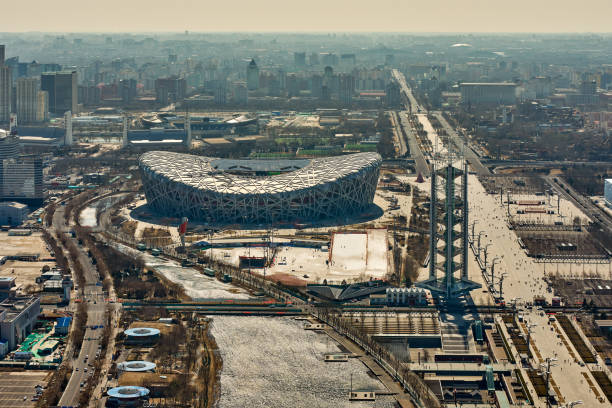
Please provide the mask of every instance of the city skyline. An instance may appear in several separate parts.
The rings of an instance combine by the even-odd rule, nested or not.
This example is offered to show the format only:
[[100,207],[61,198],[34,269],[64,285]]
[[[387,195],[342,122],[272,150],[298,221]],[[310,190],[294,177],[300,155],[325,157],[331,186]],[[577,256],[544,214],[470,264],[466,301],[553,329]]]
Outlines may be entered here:
[[[234,1],[229,9],[225,3],[203,4],[194,0],[181,0],[171,8],[158,1],[135,0],[128,3],[110,0],[99,6],[90,5],[85,9],[77,0],[61,0],[38,15],[33,15],[31,6],[23,3],[12,3],[3,6],[4,13],[14,17],[4,22],[2,32],[181,32],[185,30],[200,32],[393,32],[420,33],[483,33],[492,32],[515,33],[610,33],[608,15],[612,6],[607,0],[584,0],[578,9],[568,1],[543,0],[535,3],[527,0],[517,0],[509,8],[505,2],[498,1],[463,0],[459,8],[457,2],[446,0],[437,3],[415,2],[398,3],[390,0],[378,1],[374,7],[363,1],[350,2],[313,0],[305,7],[289,6],[279,0],[263,0],[258,2]],[[208,18],[226,14],[228,18]]]

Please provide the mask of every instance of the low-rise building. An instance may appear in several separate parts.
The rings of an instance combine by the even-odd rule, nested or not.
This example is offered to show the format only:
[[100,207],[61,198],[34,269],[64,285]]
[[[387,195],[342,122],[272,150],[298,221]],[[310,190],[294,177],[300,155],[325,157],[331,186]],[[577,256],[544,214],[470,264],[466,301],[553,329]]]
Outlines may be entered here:
[[27,205],[21,203],[15,202],[0,202],[0,225],[7,225],[14,226],[21,225],[27,217],[28,213],[28,209]]
[[0,301],[1,301],[15,294],[16,281],[16,277],[0,277]]
[[62,317],[57,319],[57,322],[55,327],[55,331],[58,335],[59,334],[67,335],[69,331],[72,319],[71,317]]
[[460,86],[462,102],[464,104],[479,105],[479,104],[502,105],[511,105],[516,103],[516,84],[512,83],[461,83]]
[[24,340],[34,327],[38,316],[40,313],[40,298],[37,296],[22,296],[18,297],[10,297],[0,302],[0,339],[8,341],[8,350],[12,351]]
[[412,306],[427,305],[427,292],[423,289],[414,287],[406,288],[388,287],[384,294],[374,294],[370,296],[370,304],[373,305],[400,306]]

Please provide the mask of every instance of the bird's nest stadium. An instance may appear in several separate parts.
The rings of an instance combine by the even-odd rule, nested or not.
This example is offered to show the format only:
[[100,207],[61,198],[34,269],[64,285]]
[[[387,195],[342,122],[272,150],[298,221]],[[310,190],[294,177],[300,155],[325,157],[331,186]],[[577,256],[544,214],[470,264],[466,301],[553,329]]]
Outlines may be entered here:
[[293,222],[309,222],[362,213],[372,206],[382,159],[377,153],[362,153],[306,160],[231,160],[160,151],[152,151],[142,155],[139,161],[145,195],[150,208],[160,214],[175,217],[187,217],[191,220],[213,223],[250,224]]

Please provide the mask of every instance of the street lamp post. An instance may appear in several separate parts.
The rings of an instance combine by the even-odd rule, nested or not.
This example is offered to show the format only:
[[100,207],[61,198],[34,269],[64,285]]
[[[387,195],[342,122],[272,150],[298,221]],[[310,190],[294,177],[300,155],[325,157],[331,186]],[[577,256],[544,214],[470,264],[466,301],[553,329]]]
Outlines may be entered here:
[[495,257],[492,261],[491,270],[491,284],[493,287],[494,283],[494,273],[496,262],[497,261],[499,260],[499,257]]
[[557,365],[552,363],[558,360],[554,358],[549,357],[545,359],[546,363],[542,363],[541,366],[546,366],[546,372],[545,370],[546,378],[546,397],[547,407],[550,407],[549,389],[550,381],[550,374],[551,374],[550,370],[551,366],[555,366]]
[[500,301],[503,297],[503,282],[505,278],[507,275],[507,273],[504,273],[500,275],[499,282],[499,291]]
[[474,220],[471,224],[471,236],[472,242],[473,242],[475,235],[474,236],[475,231],[474,233],[475,226],[477,222],[477,220]]
[[487,265],[487,261],[488,249],[491,245],[490,243],[486,245],[485,244],[484,251],[484,268],[486,272]]
[[480,259],[481,243],[481,236],[484,232],[485,231],[480,231],[478,235],[478,256]]
[[530,342],[530,339],[532,331],[531,328],[538,326],[535,324],[529,324],[525,327],[527,327],[527,349],[529,353]]

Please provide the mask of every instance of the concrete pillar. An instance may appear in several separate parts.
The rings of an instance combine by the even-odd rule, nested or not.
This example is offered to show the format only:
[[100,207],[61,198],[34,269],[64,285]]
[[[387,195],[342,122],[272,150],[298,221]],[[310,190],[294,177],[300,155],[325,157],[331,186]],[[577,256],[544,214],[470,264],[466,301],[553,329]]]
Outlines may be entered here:
[[127,115],[124,115],[123,118],[122,140],[122,148],[126,148],[128,145],[128,119]]
[[70,146],[73,144],[72,123],[72,115],[71,111],[67,111],[64,116],[65,122],[65,134],[64,145],[66,146]]
[[190,113],[188,112],[187,111],[185,120],[186,140],[186,145],[188,149],[191,149],[192,145],[192,133],[190,119]]

